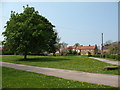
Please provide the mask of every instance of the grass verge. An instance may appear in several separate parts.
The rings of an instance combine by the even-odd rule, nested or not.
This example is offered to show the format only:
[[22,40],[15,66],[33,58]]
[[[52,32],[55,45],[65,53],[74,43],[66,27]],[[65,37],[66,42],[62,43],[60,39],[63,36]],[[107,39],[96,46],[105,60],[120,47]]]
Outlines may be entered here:
[[20,70],[12,69],[13,68],[2,67],[2,71],[3,69],[2,73],[3,79],[2,77],[3,88],[111,88],[113,87],[102,85],[94,84],[82,82],[75,81],[63,79],[61,78],[50,76],[45,75],[41,74],[34,73]]
[[120,70],[107,70],[109,71],[102,69],[106,66],[117,66],[115,65],[109,64],[104,62],[93,59],[87,57],[73,56],[28,56],[28,60],[24,61],[23,58],[23,56],[19,55],[3,55],[2,57],[2,61],[7,62],[19,64],[23,64],[42,67],[58,68],[65,69],[74,70],[87,72],[94,73],[98,73],[113,74],[120,74],[118,71]]

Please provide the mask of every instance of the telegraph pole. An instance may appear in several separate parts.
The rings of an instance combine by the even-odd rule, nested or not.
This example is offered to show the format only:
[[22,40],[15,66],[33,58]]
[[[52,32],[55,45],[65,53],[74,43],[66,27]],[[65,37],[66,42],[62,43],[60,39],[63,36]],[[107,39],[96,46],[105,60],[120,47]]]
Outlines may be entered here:
[[102,54],[103,56],[103,32],[102,34],[102,42],[101,46]]

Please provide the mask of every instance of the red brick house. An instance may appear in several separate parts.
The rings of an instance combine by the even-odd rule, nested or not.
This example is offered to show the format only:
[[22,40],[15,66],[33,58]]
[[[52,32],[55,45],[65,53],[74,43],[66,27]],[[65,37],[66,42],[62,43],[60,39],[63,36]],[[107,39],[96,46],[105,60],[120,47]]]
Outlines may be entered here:
[[80,46],[79,48],[81,55],[88,55],[88,53],[93,54],[91,55],[97,54],[98,50],[97,46],[96,45],[94,46]]
[[89,53],[93,55],[98,53],[98,49],[96,44],[95,46],[81,46],[77,47],[73,46],[70,46],[66,49],[70,50],[75,51],[75,50],[82,55],[88,55]]

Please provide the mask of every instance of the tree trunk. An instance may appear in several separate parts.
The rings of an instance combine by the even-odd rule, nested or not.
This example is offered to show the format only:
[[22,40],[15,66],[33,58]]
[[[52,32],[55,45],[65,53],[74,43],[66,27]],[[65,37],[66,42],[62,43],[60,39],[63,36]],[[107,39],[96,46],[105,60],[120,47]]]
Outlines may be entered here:
[[25,53],[24,58],[25,61],[27,59],[27,55]]
[[27,53],[25,52],[24,56],[24,60],[27,60]]
[[61,55],[61,52],[59,48],[59,55]]
[[53,56],[56,56],[54,51]]

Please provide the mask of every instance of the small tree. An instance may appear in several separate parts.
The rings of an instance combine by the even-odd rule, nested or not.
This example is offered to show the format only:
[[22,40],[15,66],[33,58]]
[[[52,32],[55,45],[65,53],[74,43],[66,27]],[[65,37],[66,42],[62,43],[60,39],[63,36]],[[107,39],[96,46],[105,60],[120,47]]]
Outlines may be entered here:
[[112,43],[109,47],[109,52],[107,53],[112,54],[118,54],[119,47],[118,46],[118,42],[114,43]]
[[109,45],[113,43],[111,42],[113,41],[109,40],[105,42],[104,45]]
[[27,7],[24,7],[23,5],[24,10],[23,13],[21,13],[19,14],[12,11],[11,12],[11,16],[9,20],[10,21],[7,21],[5,28],[6,29],[4,33],[3,31],[3,34],[5,38],[4,43],[5,41],[4,46],[6,46],[11,51],[17,53],[23,53],[24,55],[24,59],[26,59],[29,52],[35,53],[46,52],[44,51],[51,52],[55,53],[55,47],[57,35],[57,32],[52,28],[56,27],[50,23],[46,18],[41,15],[40,16],[38,11],[35,11],[34,7],[29,7],[27,4]]
[[2,41],[0,41],[0,45],[2,45]]
[[79,43],[75,43],[74,47],[75,45],[75,50],[76,52],[74,53],[78,54],[77,49],[80,45]]
[[60,42],[60,38],[59,37],[55,40],[57,41],[55,45],[56,49],[56,52],[58,50],[60,54],[61,43]]
[[66,49],[68,44],[64,42],[60,43],[60,50],[61,48],[60,52],[62,56],[65,52],[66,53],[68,52],[64,49]]

